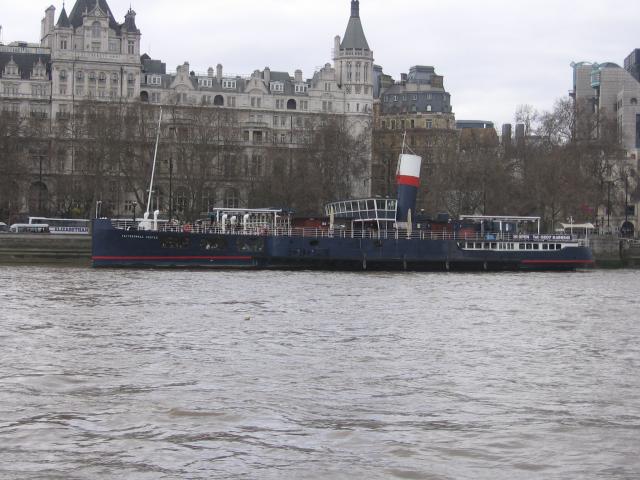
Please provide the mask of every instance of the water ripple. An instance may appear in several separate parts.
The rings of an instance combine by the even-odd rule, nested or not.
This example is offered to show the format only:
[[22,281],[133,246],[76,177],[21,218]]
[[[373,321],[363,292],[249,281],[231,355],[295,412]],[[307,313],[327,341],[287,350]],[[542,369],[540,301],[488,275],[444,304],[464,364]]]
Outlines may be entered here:
[[640,478],[640,462],[637,451],[640,426],[640,325],[637,321],[639,271],[599,271],[571,274],[421,274],[289,272],[119,271],[39,267],[0,267],[0,479],[45,479],[125,478],[130,479],[356,479],[619,479]]

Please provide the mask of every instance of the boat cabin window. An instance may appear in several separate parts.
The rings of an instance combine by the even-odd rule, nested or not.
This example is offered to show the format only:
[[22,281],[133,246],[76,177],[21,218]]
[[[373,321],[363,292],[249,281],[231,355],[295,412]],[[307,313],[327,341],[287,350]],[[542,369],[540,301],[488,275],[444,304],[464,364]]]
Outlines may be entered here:
[[520,250],[524,250],[525,248],[525,244],[521,244],[523,243],[519,244],[519,248]]
[[534,250],[538,250],[539,248],[539,244],[533,244],[533,248]]
[[180,237],[169,236],[160,239],[160,244],[161,248],[165,248],[182,249],[188,248],[190,244],[190,240],[188,236]]
[[227,240],[221,237],[219,238],[211,238],[203,239],[200,244],[202,250],[224,250],[228,248]]
[[547,244],[543,244],[542,246],[542,250],[548,250],[549,246]]
[[238,250],[244,252],[262,252],[264,249],[264,239],[260,238],[250,238],[238,242]]
[[562,247],[561,244],[556,244],[556,250],[561,250]]

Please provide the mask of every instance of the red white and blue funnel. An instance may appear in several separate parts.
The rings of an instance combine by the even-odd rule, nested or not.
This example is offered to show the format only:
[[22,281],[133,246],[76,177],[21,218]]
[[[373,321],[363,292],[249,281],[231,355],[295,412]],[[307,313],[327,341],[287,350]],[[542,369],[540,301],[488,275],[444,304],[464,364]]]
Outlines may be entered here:
[[422,158],[420,156],[407,154],[401,154],[399,157],[396,175],[397,187],[397,198],[398,202],[396,220],[398,222],[407,222],[409,209],[413,214],[415,211],[416,200],[420,179],[420,171]]

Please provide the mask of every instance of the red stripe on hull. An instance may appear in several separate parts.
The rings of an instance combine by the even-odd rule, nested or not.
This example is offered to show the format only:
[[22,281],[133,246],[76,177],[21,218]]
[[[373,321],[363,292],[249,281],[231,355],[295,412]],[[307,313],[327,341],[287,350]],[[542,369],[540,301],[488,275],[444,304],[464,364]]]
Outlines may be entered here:
[[419,187],[420,181],[421,180],[417,177],[401,175],[397,175],[396,177],[397,185],[405,185],[415,187]]
[[252,260],[252,257],[246,256],[171,256],[94,256],[91,260],[124,261],[141,261],[145,260],[152,261],[160,261],[165,260],[169,261],[178,260],[233,260],[248,261]]
[[593,260],[522,260],[521,263],[526,264],[593,264],[596,262]]

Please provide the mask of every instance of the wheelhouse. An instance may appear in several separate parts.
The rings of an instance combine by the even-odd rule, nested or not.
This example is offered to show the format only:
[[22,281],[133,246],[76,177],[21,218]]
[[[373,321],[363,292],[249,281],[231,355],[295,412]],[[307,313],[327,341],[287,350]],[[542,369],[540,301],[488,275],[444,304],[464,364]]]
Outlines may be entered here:
[[352,230],[361,230],[368,226],[374,225],[379,231],[391,230],[396,222],[397,208],[398,203],[397,199],[385,198],[371,197],[366,198],[334,202],[325,205],[325,215],[330,218],[350,220]]

